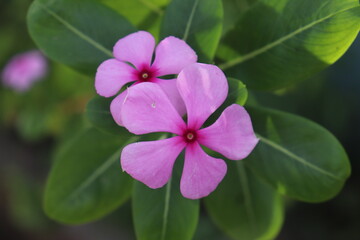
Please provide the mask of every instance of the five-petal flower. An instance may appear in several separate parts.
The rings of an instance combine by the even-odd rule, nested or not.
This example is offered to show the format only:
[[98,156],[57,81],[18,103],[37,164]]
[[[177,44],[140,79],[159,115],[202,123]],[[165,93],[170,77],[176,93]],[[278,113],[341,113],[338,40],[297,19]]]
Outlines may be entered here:
[[[143,31],[139,31],[120,39],[114,46],[113,53],[115,58],[104,61],[98,68],[95,80],[95,87],[98,94],[105,97],[110,97],[116,95],[123,86],[131,81],[137,84],[145,82],[151,82],[160,86],[166,94],[181,116],[186,112],[185,107],[176,87],[176,83],[175,79],[167,80],[161,79],[158,77],[169,75],[178,74],[184,67],[197,61],[197,55],[185,41],[171,36],[166,38],[161,41],[155,49],[155,43],[155,39],[150,33]],[[121,111],[124,99],[127,94],[127,89],[116,97],[112,102],[110,108],[114,120],[122,127]],[[152,63],[154,48],[155,50],[155,58]]]
[[159,85],[152,83],[139,84],[129,88],[126,96],[123,102],[121,115],[124,126],[131,132],[135,134],[143,134],[155,132],[167,132],[177,135],[167,139],[154,141],[133,143],[124,148],[121,155],[121,167],[134,178],[142,182],[151,188],[159,188],[165,185],[169,180],[175,160],[185,147],[185,161],[180,186],[182,196],[192,199],[204,197],[211,193],[221,181],[226,173],[227,169],[225,162],[221,159],[211,157],[204,152],[200,144],[218,152],[232,160],[239,160],[244,158],[251,152],[258,142],[253,130],[251,120],[247,112],[242,106],[234,104],[226,108],[216,122],[208,127],[201,129],[201,127],[206,120],[224,101],[227,96],[228,88],[226,77],[218,67],[211,65],[196,63],[183,69],[178,76],[176,83],[179,92],[185,104],[187,112],[187,125],[183,120]]

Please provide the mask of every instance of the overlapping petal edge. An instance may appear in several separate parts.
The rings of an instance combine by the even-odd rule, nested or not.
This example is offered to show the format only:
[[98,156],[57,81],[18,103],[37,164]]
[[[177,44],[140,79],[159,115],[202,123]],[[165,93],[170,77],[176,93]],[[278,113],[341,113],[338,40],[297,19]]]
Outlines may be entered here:
[[[113,54],[115,58],[106,60],[98,67],[95,79],[95,87],[98,94],[105,97],[111,97],[116,95],[124,85],[131,82],[135,82],[133,86],[145,82],[151,82],[160,86],[164,91],[181,116],[186,112],[185,107],[177,90],[175,79],[165,80],[158,77],[177,74],[185,67],[197,61],[197,55],[185,41],[171,36],[164,39],[159,43],[155,49],[155,40],[153,36],[149,33],[144,31],[138,31],[118,40],[113,49]],[[122,126],[121,112],[122,110],[122,104],[127,93],[126,89],[116,97],[112,102],[110,108],[113,118],[118,125]],[[152,63],[154,48],[155,50],[155,58]]]
[[121,118],[125,127],[134,134],[143,134],[157,132],[169,132],[177,135],[172,138],[154,141],[133,143],[124,148],[121,155],[121,167],[134,178],[142,182],[151,188],[159,188],[165,185],[169,180],[175,160],[182,150],[185,149],[185,160],[180,185],[182,196],[192,199],[202,198],[214,191],[225,175],[227,170],[226,164],[222,159],[214,158],[205,153],[200,145],[205,146],[232,160],[240,160],[248,156],[257,144],[258,140],[254,133],[250,117],[242,106],[234,104],[226,108],[216,122],[209,127],[201,129],[201,127],[206,120],[224,101],[228,92],[228,84],[225,76],[219,68],[213,65],[195,63],[184,68],[177,77],[176,84],[181,97],[186,107],[188,122],[184,122],[178,112],[162,89],[157,84],[151,83],[138,84],[128,89],[127,94],[122,102]]

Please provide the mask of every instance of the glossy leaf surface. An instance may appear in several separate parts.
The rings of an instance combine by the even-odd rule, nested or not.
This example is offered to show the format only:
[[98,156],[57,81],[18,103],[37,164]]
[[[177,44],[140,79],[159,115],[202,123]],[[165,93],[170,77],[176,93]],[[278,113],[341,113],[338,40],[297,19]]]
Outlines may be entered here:
[[113,98],[104,98],[99,96],[95,96],[94,98],[89,101],[87,105],[85,110],[87,118],[93,126],[99,129],[100,130],[113,134],[123,134],[128,132],[125,128],[118,125],[117,125],[112,116],[110,110],[110,105]]
[[272,187],[264,183],[247,168],[243,161],[232,161],[228,160],[228,170],[227,174],[222,182],[218,187],[209,197],[205,198],[205,204],[207,211],[218,227],[228,235],[234,239],[242,240],[253,239],[273,239],[277,234],[281,227],[283,219],[283,206],[281,197]]
[[223,9],[221,0],[173,0],[166,9],[160,34],[162,39],[170,35],[175,36],[184,40],[194,49],[198,56],[200,62],[211,62],[215,54],[220,38],[222,30]]
[[61,148],[55,158],[54,165],[49,175],[45,193],[45,211],[50,218],[65,223],[76,224],[88,222],[100,218],[112,211],[126,201],[130,196],[132,188],[132,179],[120,169],[120,154],[122,147],[128,142],[134,140],[129,133],[121,136],[116,136],[103,133],[91,128],[84,131]]
[[243,80],[249,88],[269,90],[282,88],[306,79],[332,64],[344,54],[356,37],[360,28],[360,9],[359,0],[258,0],[241,18],[237,23],[235,29],[229,32],[220,47],[218,55],[225,62],[219,66],[227,71],[228,75]]
[[310,202],[318,202],[327,200],[333,197],[340,191],[350,174],[350,166],[348,158],[345,151],[342,146],[332,134],[322,127],[313,122],[298,116],[278,111],[262,108],[248,108],[251,117],[252,117],[254,129],[260,141],[254,151],[248,158],[244,160],[250,168],[272,185],[281,193],[299,200]]
[[137,30],[127,21],[127,20],[111,9],[93,0],[84,0],[80,1],[66,0],[51,1],[47,0],[35,0],[32,4],[29,10],[27,20],[30,33],[33,39],[40,49],[47,55],[54,60],[60,62],[87,74],[93,75],[101,62],[112,57],[112,49],[117,40]]
[[138,240],[165,240],[169,239],[176,240],[191,240],[195,232],[198,220],[199,210],[199,200],[191,200],[183,197],[180,192],[180,177],[181,169],[179,169],[179,159],[177,159],[177,163],[175,165],[176,170],[173,171],[172,179],[161,189],[152,189],[139,182],[135,182],[134,186],[133,201],[133,213],[136,235]]

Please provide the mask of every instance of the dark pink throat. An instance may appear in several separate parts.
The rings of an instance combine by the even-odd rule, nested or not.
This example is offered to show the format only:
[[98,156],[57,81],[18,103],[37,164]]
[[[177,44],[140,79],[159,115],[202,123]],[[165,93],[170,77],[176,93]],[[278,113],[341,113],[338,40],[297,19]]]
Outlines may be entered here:
[[182,136],[184,138],[185,142],[190,143],[195,142],[197,139],[197,132],[193,130],[188,129],[186,130],[185,130]]
[[140,82],[151,82],[155,79],[156,75],[156,71],[155,71],[149,67],[144,67],[137,71],[137,80]]

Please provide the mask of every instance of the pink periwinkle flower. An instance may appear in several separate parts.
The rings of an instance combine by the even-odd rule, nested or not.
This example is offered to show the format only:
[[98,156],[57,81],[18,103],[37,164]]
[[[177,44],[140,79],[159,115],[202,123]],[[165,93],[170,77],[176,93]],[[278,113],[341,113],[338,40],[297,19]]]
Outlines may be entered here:
[[3,84],[19,92],[23,92],[29,89],[33,84],[35,82],[42,79],[46,75],[47,71],[47,62],[45,58],[40,51],[36,50],[32,50],[21,54],[16,55],[12,58],[10,60],[4,68],[2,75]]
[[[181,116],[186,112],[184,104],[178,92],[175,79],[167,80],[161,79],[158,77],[169,75],[178,74],[184,67],[197,61],[197,55],[185,41],[172,36],[165,38],[160,42],[155,49],[155,41],[154,37],[150,33],[143,31],[139,31],[120,39],[115,45],[113,51],[114,58],[105,61],[98,67],[95,79],[95,87],[98,94],[105,97],[115,96],[124,85],[131,82],[135,82],[134,85],[146,82],[151,82],[160,86],[164,91],[169,99],[178,111]],[[127,94],[127,89],[116,97],[111,103],[110,108],[113,117],[117,124],[122,125],[121,112],[124,99]],[[154,48],[155,50],[155,58],[152,63]]]
[[176,82],[178,90],[185,104],[187,112],[187,125],[183,120],[172,104],[168,97],[158,85],[153,83],[143,83],[129,88],[122,107],[122,120],[125,127],[134,134],[144,134],[156,132],[167,132],[177,135],[171,138],[154,141],[139,142],[128,145],[123,149],[121,156],[121,168],[134,178],[142,182],[151,188],[159,188],[165,185],[169,180],[175,160],[185,147],[185,160],[180,185],[180,189],[183,196],[192,199],[196,199],[207,196],[214,191],[225,175],[227,170],[226,163],[221,159],[211,157],[203,151],[200,144],[210,149],[220,153],[227,158],[233,160],[239,160],[247,157],[257,144],[258,140],[254,133],[250,117],[242,106],[234,104],[226,108],[216,122],[208,127],[200,129],[207,118],[224,102],[228,93],[228,84],[225,76],[219,68],[213,65],[195,63],[183,69],[179,74]]

